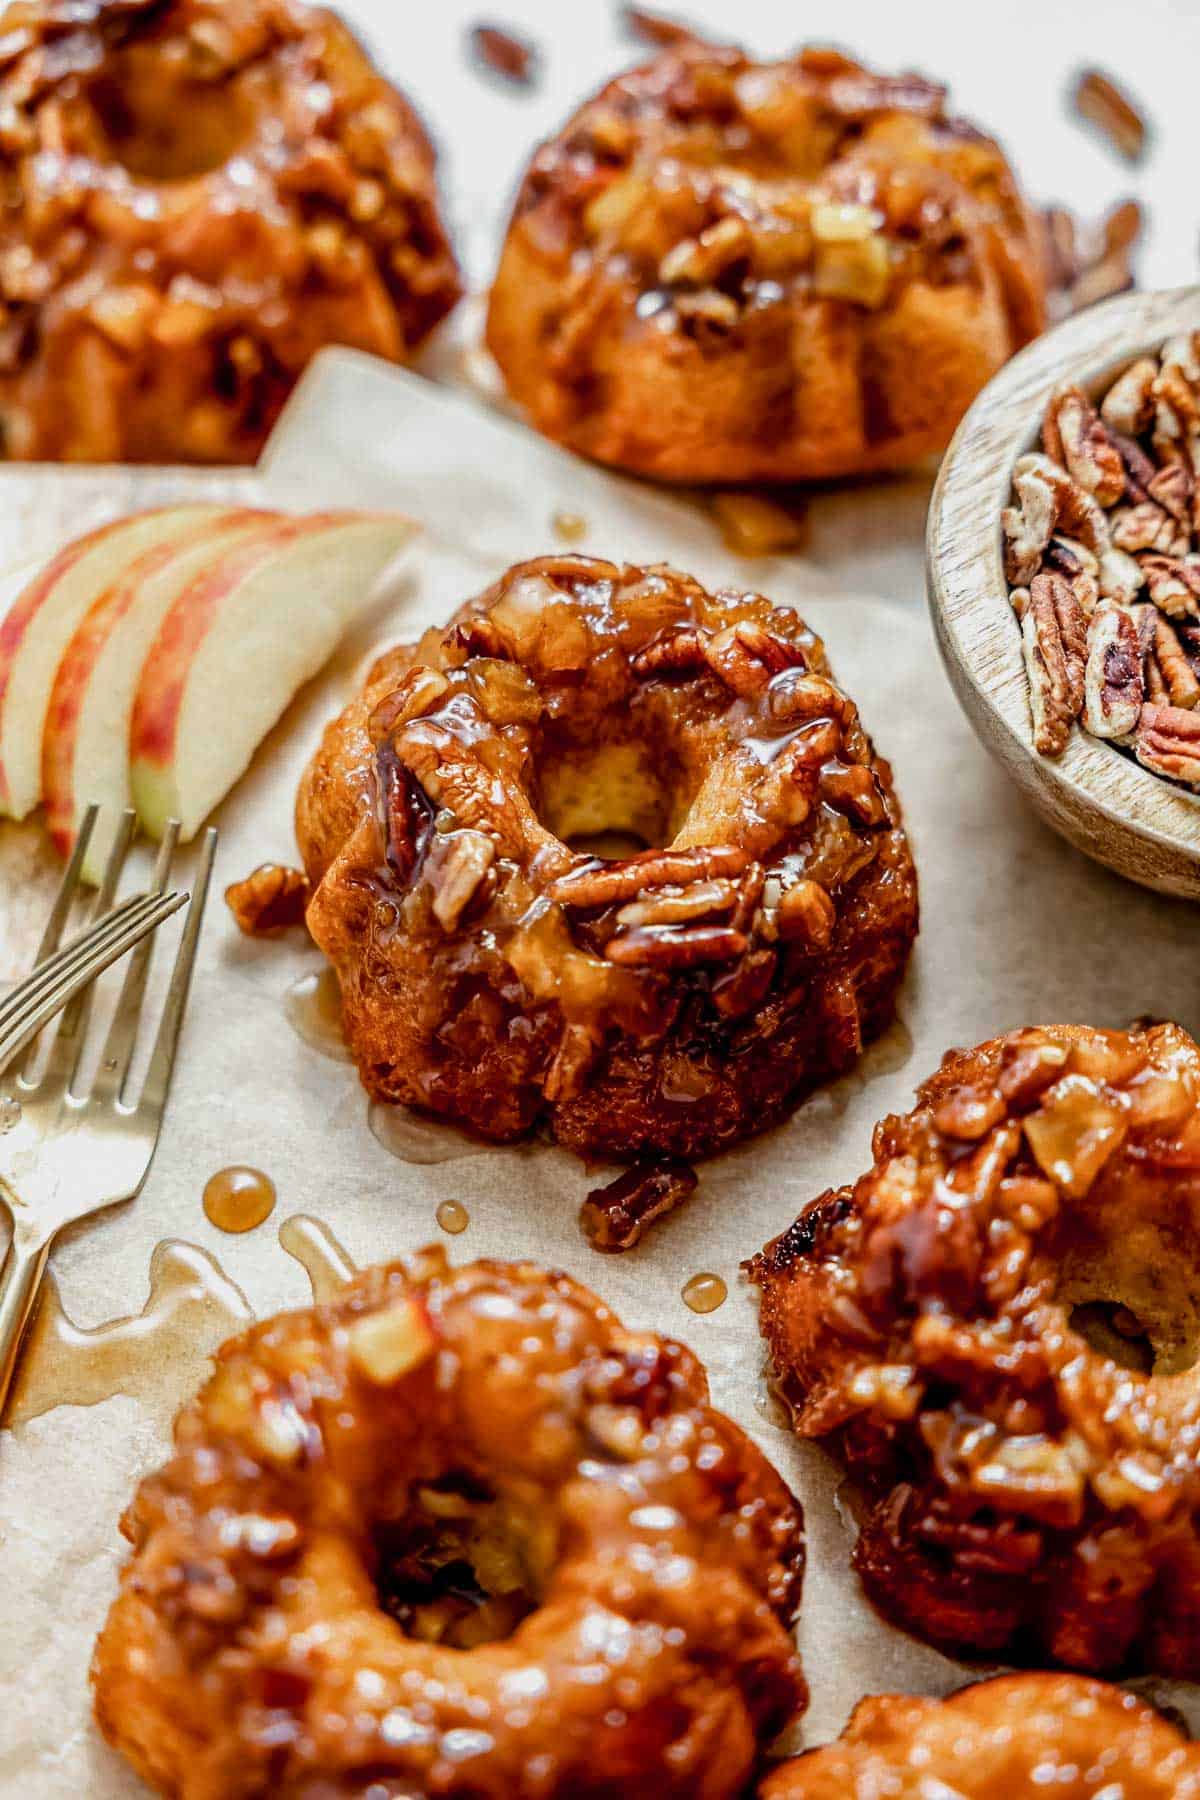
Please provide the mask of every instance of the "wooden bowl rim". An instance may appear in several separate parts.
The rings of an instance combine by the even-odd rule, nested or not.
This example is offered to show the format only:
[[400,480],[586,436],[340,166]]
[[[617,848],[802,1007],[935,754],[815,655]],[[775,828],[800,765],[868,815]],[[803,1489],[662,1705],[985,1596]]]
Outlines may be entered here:
[[[1200,797],[1142,768],[1130,756],[1075,726],[1063,755],[1049,759],[1034,749],[1019,624],[1012,609],[1004,569],[1000,512],[1010,501],[1012,472],[1017,458],[1035,445],[1047,399],[1056,385],[1070,380],[1094,393],[1142,354],[1156,354],[1165,340],[1183,330],[1200,330],[1200,286],[1155,293],[1131,293],[1103,302],[1060,324],[1020,352],[992,380],[965,415],[944,458],[931,499],[926,532],[927,589],[938,645],[953,682],[965,681],[1009,745],[1001,760],[1027,792],[1051,798],[1082,828],[1086,815],[1108,821],[1118,832],[1196,864],[1200,895]],[[1154,886],[1182,887],[1161,881],[1160,858],[1153,858],[1157,869],[1145,877]],[[1033,765],[1024,780],[1019,761]],[[1135,866],[1122,870],[1140,879]]]

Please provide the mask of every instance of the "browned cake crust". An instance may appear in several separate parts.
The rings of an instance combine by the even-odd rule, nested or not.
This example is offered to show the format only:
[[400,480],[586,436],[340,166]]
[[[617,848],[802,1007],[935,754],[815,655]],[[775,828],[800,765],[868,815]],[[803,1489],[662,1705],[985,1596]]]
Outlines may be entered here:
[[809,49],[778,63],[755,63],[738,50],[689,40],[608,84],[535,154],[521,187],[492,292],[486,338],[512,392],[539,430],[589,456],[655,477],[683,481],[799,480],[899,467],[943,448],[974,395],[1014,351],[1041,331],[1045,317],[1044,237],[997,145],[945,111],[945,90],[913,75],[877,76],[833,51]]
[[870,1507],[854,1557],[870,1596],[901,1623],[946,1648],[1045,1658],[1090,1671],[1142,1668],[1190,1678],[1200,1674],[1200,1391],[1193,1366],[1200,1343],[1200,1050],[1176,1025],[1120,1032],[1065,1025],[1021,1031],[948,1056],[907,1117],[889,1116],[876,1129],[873,1168],[853,1187],[822,1195],[752,1265],[762,1292],[762,1325],[801,1435],[832,1438],[864,1485]]
[[1152,1707],[1116,1687],[1078,1676],[1032,1674],[997,1678],[967,1688],[944,1702],[897,1695],[873,1696],[861,1702],[838,1742],[782,1765],[760,1788],[761,1800],[930,1800],[1044,1800],[1048,1792],[1058,1800],[1195,1800],[1200,1794],[1200,1751]]
[[134,1548],[94,1657],[95,1707],[104,1732],[156,1791],[186,1800],[324,1800],[345,1795],[449,1796],[464,1800],[726,1800],[743,1793],[762,1749],[804,1702],[804,1686],[790,1633],[803,1570],[802,1513],[782,1482],[739,1428],[708,1406],[705,1375],[687,1349],[649,1333],[630,1333],[586,1288],[530,1265],[483,1262],[450,1271],[439,1250],[363,1273],[335,1303],[268,1319],[222,1348],[213,1378],[176,1421],[174,1459],[141,1484],[124,1524]]
[[[562,556],[518,565],[445,627],[383,660],[360,698],[330,727],[299,788],[297,837],[315,890],[307,923],[339,974],[348,1042],[371,1095],[428,1108],[495,1140],[515,1139],[539,1124],[582,1153],[705,1155],[773,1122],[815,1084],[848,1067],[888,1020],[916,928],[916,879],[887,766],[876,758],[853,705],[830,675],[822,647],[797,614],[750,593],[709,593],[685,575]],[[568,847],[573,837],[617,831],[663,847],[610,863]]]
[[432,148],[409,103],[383,80],[335,14],[282,0],[14,0],[0,18],[0,453],[29,459],[228,462],[253,460],[297,377],[321,346],[338,342],[401,361],[453,304],[459,293],[457,270],[437,209]]

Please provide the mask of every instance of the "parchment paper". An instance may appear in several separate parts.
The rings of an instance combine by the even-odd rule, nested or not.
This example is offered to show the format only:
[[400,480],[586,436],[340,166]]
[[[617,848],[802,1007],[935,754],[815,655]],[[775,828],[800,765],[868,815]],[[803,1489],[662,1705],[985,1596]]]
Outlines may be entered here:
[[[265,497],[284,504],[385,504],[411,511],[427,528],[395,605],[356,634],[331,670],[299,698],[220,814],[219,888],[265,860],[291,858],[294,783],[322,723],[348,693],[366,650],[435,622],[514,559],[556,547],[549,521],[562,508],[588,520],[587,549],[629,561],[669,558],[706,580],[752,586],[799,607],[827,640],[834,665],[896,771],[922,880],[922,933],[895,1027],[852,1075],[814,1098],[779,1130],[703,1167],[699,1193],[632,1253],[605,1258],[586,1247],[575,1216],[590,1179],[572,1157],[542,1145],[421,1167],[395,1160],[371,1136],[354,1070],[317,1053],[291,1028],[282,1002],[289,985],[320,960],[303,939],[267,946],[240,939],[218,896],[210,911],[176,1087],[156,1163],[139,1201],[77,1229],[53,1255],[64,1303],[73,1320],[90,1325],[143,1306],[153,1245],[174,1236],[209,1249],[259,1313],[308,1300],[306,1276],[275,1240],[278,1223],[298,1211],[318,1215],[362,1263],[436,1239],[434,1205],[448,1195],[466,1203],[471,1227],[449,1243],[454,1258],[518,1253],[563,1266],[598,1290],[629,1321],[683,1337],[708,1364],[715,1400],[749,1430],[804,1498],[810,1551],[800,1635],[813,1697],[802,1736],[813,1743],[834,1735],[861,1694],[893,1688],[934,1693],[960,1686],[968,1671],[886,1627],[864,1602],[847,1564],[852,1538],[835,1502],[839,1474],[819,1450],[800,1447],[765,1408],[755,1310],[738,1265],[819,1191],[864,1169],[873,1122],[907,1098],[945,1050],[1030,1021],[1079,1020],[1118,1027],[1140,1012],[1172,1015],[1199,1031],[1194,910],[1128,886],[1086,861],[1042,828],[973,740],[942,677],[921,603],[919,523],[924,484],[910,481],[843,496],[819,516],[814,556],[748,563],[729,555],[700,509],[585,467],[464,398],[340,352],[316,367],[294,402],[261,470]],[[0,1636],[0,1792],[49,1800],[83,1794],[103,1800],[141,1790],[90,1727],[86,1667],[122,1552],[116,1521],[137,1477],[167,1452],[163,1408],[123,1396],[88,1408],[66,1406],[0,1436],[0,1547],[5,1617]],[[0,829],[0,973],[14,975],[27,955],[55,876],[34,828]],[[209,1227],[200,1207],[206,1177],[234,1161],[266,1168],[280,1191],[273,1219],[242,1238]],[[678,1296],[687,1275],[704,1268],[729,1281],[729,1302],[708,1317],[693,1316]],[[837,572],[868,557],[888,581],[878,598],[839,590]],[[74,516],[103,504],[103,484],[78,487]],[[165,477],[151,474],[132,484],[151,501]]]

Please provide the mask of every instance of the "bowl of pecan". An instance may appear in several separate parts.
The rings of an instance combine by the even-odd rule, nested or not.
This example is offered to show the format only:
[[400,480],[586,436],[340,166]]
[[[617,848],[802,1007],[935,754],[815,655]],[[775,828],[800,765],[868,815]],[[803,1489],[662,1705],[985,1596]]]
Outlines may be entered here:
[[1127,877],[1163,892],[1200,899],[1200,287],[1155,294],[1128,294],[1089,309],[1036,341],[995,376],[965,417],[942,464],[926,529],[928,592],[939,647],[955,692],[977,734],[1049,824],[1083,852]]

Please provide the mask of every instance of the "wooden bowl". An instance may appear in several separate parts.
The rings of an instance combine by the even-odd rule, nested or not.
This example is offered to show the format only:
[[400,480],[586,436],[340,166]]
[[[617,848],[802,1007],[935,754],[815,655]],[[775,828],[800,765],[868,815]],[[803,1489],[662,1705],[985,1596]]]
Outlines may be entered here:
[[1070,319],[1027,347],[992,380],[963,419],[943,462],[931,501],[926,540],[928,595],[939,647],[954,690],[976,733],[1049,825],[1084,853],[1134,881],[1166,893],[1200,899],[1200,796],[1150,773],[1121,751],[1074,726],[1064,754],[1054,759],[1035,752],[1019,624],[1012,609],[1003,564],[1000,510],[1009,503],[1012,471],[1017,458],[1036,445],[1045,404],[1052,389],[1066,379],[1096,394],[1139,355],[1157,352],[1167,337],[1200,327],[1200,287],[1120,296]]

